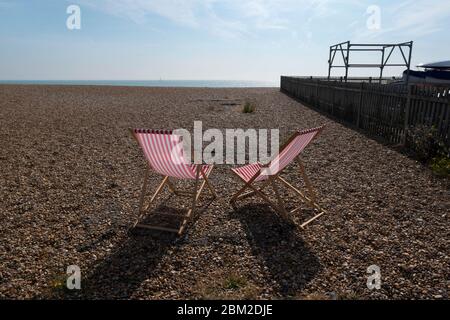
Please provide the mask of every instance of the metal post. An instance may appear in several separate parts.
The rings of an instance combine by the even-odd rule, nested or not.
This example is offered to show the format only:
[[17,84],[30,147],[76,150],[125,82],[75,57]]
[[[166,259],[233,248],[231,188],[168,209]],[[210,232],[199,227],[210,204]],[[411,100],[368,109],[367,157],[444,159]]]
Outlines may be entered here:
[[382,56],[381,60],[382,62],[380,69],[380,77],[379,81],[381,85],[382,82],[383,72],[385,63],[384,59],[385,55],[385,47],[383,47]]
[[328,78],[329,81],[331,76],[332,63],[333,65],[332,56],[332,47],[330,47],[329,57],[329,61],[328,61],[329,63]]
[[346,71],[345,78],[345,82],[347,82],[349,70],[349,59],[350,51],[350,47],[351,45],[349,40],[347,43],[347,52],[345,60]]
[[409,85],[410,71],[409,73],[410,69],[412,55],[413,43],[413,41],[412,40],[408,46],[409,48],[409,55],[407,68],[408,72],[407,70],[407,75],[406,84]]

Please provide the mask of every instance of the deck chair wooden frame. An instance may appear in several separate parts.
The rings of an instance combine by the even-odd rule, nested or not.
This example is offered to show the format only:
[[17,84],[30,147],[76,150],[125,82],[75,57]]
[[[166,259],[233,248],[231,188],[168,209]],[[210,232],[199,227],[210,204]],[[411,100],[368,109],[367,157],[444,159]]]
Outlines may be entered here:
[[[149,177],[152,170],[157,172],[147,160],[147,168],[145,169],[144,178],[139,200],[139,214],[132,228],[141,228],[176,233],[181,236],[185,230],[195,211],[197,203],[201,195],[203,190],[206,186],[214,198],[217,198],[217,195],[209,180],[209,177],[214,167],[213,165],[209,166],[207,170],[204,170],[203,165],[196,165],[194,184],[194,188],[193,191],[185,190],[177,188],[176,185],[175,178],[168,175],[162,175],[163,179],[151,197],[149,203],[145,206],[145,198],[147,193]],[[163,191],[166,186],[171,193],[177,196],[191,199],[191,204],[185,215],[181,216],[182,220],[180,227],[178,229],[146,224],[141,223],[143,217],[145,216],[152,205]],[[158,134],[159,133],[166,133],[171,131],[148,130],[136,129],[130,129],[131,132],[134,138],[139,142],[137,135],[139,133],[145,132]],[[177,214],[169,213],[161,213],[165,215],[181,217]]]
[[[280,193],[278,183],[290,190],[298,196],[302,202],[306,204],[317,212],[315,216],[300,225],[302,229],[325,214],[327,212],[317,203],[317,196],[312,184],[306,172],[305,167],[300,158],[301,150],[295,158],[299,166],[299,172],[305,184],[306,188],[305,192],[296,187],[280,176],[290,163],[285,167],[275,174],[268,176],[266,180],[260,181],[255,181],[264,173],[264,169],[269,168],[272,162],[261,167],[249,180],[245,179],[234,170],[231,170],[246,184],[229,200],[234,209],[237,201],[254,196],[258,196],[281,216],[287,220],[290,214],[293,214],[301,210],[301,206],[287,212],[285,202]],[[321,127],[297,132],[289,138],[285,144],[281,148],[279,154],[281,154],[291,143],[295,139],[301,135],[313,132],[317,132],[313,139],[323,130],[324,126]],[[264,190],[270,186],[276,199],[276,202],[272,201],[269,196]]]

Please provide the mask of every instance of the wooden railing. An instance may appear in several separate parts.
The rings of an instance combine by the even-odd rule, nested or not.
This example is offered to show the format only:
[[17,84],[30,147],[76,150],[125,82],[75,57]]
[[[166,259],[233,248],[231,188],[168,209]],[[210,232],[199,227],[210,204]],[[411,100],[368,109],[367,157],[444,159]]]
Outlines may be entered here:
[[292,76],[288,78],[307,80],[318,80],[322,81],[343,82],[349,82],[351,83],[356,82],[361,83],[359,82],[374,83],[389,84],[394,82],[398,82],[402,80],[402,78],[396,77],[384,77],[380,79],[381,78],[373,77],[348,77],[346,80],[345,77],[340,76],[342,77],[333,76],[329,78],[327,77],[305,76]]
[[374,135],[379,136],[392,143],[405,143],[408,129],[421,125],[434,128],[439,136],[444,140],[446,144],[450,146],[450,130],[449,126],[450,110],[450,87],[409,85],[394,83],[388,85],[363,82],[350,82],[330,81],[319,79],[282,76],[281,81],[281,91],[301,101],[314,108],[352,124]]

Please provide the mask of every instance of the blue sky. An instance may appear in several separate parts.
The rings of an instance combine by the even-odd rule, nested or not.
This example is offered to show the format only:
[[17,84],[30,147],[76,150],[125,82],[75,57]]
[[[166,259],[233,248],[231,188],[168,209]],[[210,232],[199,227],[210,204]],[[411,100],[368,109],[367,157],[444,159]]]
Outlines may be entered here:
[[[450,0],[381,0],[377,1],[335,0],[96,0],[0,0],[0,80],[113,80],[188,79],[253,80],[276,81],[280,75],[325,75],[327,71],[328,50],[331,44],[349,40],[356,42],[401,42],[414,40],[413,64],[450,59]],[[70,30],[66,27],[67,7],[73,3],[81,7],[81,30]],[[380,8],[380,28],[368,28],[367,22],[374,13],[366,10],[374,5]],[[387,70],[387,75],[395,75],[403,70]],[[355,71],[350,75],[363,75],[362,71]],[[361,63],[364,57],[358,57]]]

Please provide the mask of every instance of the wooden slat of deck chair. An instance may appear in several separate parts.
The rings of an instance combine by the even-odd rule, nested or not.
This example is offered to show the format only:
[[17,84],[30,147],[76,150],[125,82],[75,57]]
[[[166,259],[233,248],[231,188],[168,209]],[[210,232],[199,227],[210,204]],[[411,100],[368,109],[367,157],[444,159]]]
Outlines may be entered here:
[[[213,188],[208,179],[213,169],[213,165],[193,165],[186,161],[183,151],[181,136],[173,134],[174,131],[164,130],[130,129],[134,137],[138,142],[142,150],[147,161],[148,165],[145,171],[144,180],[141,192],[139,204],[139,215],[137,220],[133,227],[143,228],[178,233],[180,236],[184,231],[188,223],[194,212],[198,200],[205,186],[209,189],[215,199],[217,196]],[[183,220],[179,228],[170,228],[152,225],[146,225],[140,222],[142,218],[166,186],[174,195],[182,197],[190,197],[192,200],[187,213],[183,216]],[[147,189],[150,171],[153,171],[163,176],[162,181],[152,196],[148,205],[144,207],[145,197]],[[177,189],[175,183],[177,179],[186,180],[193,180],[195,183],[193,190],[189,191]]]
[[[287,212],[285,204],[281,196],[277,183],[278,182],[298,195],[301,200],[318,212],[315,216],[302,224],[303,228],[327,212],[318,205],[316,195],[311,182],[307,175],[303,164],[300,159],[300,155],[303,151],[316,137],[323,130],[324,126],[321,127],[295,132],[281,148],[279,153],[269,164],[264,166],[259,163],[254,163],[242,167],[231,169],[245,184],[232,198],[230,201],[234,208],[237,200],[250,197],[255,195],[260,197],[282,216],[287,219],[290,214],[297,212],[300,208]],[[298,163],[301,176],[305,183],[307,191],[307,195],[303,192],[281,177],[280,175],[286,167],[294,161],[296,159]],[[274,203],[264,191],[270,185],[277,199]],[[261,186],[256,186],[259,182]],[[243,193],[249,189],[249,192]]]

